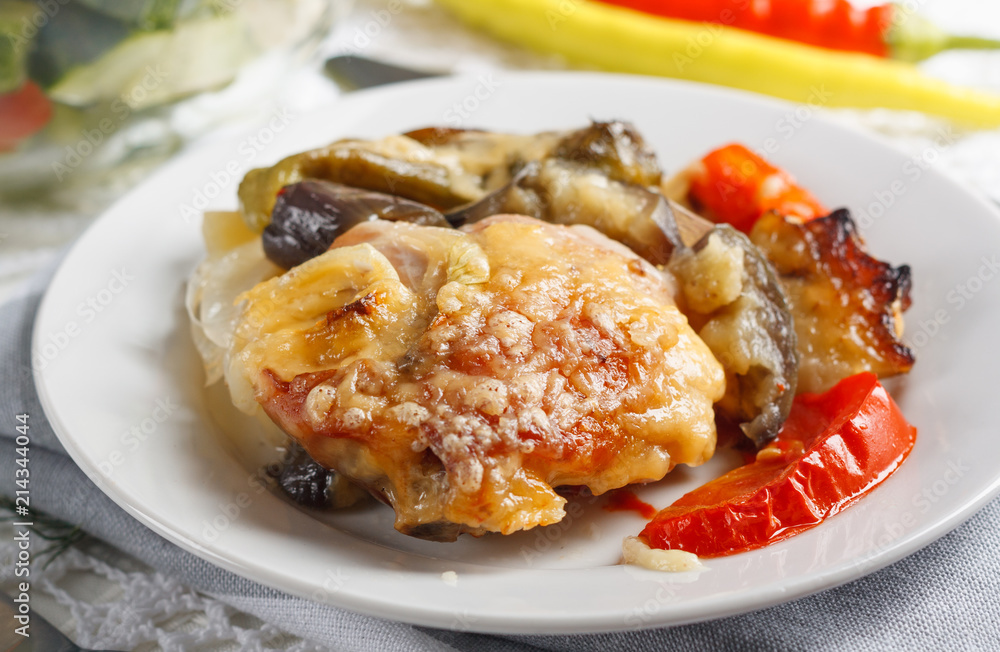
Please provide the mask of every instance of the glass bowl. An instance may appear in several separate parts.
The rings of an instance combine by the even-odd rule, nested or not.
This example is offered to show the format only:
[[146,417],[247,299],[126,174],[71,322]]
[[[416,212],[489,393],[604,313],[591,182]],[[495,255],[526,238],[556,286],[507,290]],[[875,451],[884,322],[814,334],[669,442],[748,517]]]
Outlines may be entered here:
[[127,186],[189,139],[224,123],[235,115],[248,116],[276,86],[307,59],[345,9],[345,2],[322,0],[4,0],[0,5],[0,200],[62,198],[61,205],[71,206],[74,199],[100,186]]

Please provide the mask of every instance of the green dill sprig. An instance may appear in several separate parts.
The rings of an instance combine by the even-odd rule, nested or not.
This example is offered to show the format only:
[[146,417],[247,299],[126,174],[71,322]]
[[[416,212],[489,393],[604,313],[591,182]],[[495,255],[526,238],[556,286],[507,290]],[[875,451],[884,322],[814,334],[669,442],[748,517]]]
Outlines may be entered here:
[[44,513],[32,510],[31,515],[27,517],[16,515],[16,502],[7,496],[0,496],[0,522],[9,522],[30,520],[33,524],[30,528],[35,535],[49,544],[33,556],[35,560],[46,559],[42,569],[46,569],[52,562],[67,550],[86,539],[88,535],[83,531],[79,525],[74,525]]

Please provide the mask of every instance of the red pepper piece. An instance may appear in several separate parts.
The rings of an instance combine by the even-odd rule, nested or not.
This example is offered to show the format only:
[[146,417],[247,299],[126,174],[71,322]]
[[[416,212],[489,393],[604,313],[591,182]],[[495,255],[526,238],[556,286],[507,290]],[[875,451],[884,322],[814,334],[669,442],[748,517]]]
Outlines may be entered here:
[[908,423],[874,374],[863,373],[848,377],[825,393],[797,395],[790,414],[776,440],[760,451],[755,462],[736,469],[687,494],[656,515],[640,534],[652,548],[685,550],[703,557],[717,557],[760,548],[808,529],[846,508],[891,475],[903,462],[915,443],[916,429]]
[[600,0],[606,3],[668,18],[727,25],[749,31],[826,48],[866,53],[883,57],[891,55],[885,33],[893,22],[895,8],[891,3],[864,9],[855,8],[848,0],[754,0]]
[[826,215],[830,212],[808,191],[798,185],[792,176],[769,163],[742,145],[731,144],[712,151],[701,160],[701,168],[692,177],[688,197],[692,204],[715,222],[724,222],[745,233],[749,233],[757,219],[770,210],[785,216],[796,217],[805,221]]
[[886,3],[864,9],[854,6],[850,0],[599,0],[605,4],[618,6],[665,18],[725,25],[770,36],[834,50],[861,53],[907,61],[920,61],[949,49],[999,49],[1000,41],[981,37],[951,35],[906,7],[895,3]]
[[43,128],[52,117],[52,104],[35,82],[28,81],[16,91],[0,95],[0,152],[16,147],[20,142]]

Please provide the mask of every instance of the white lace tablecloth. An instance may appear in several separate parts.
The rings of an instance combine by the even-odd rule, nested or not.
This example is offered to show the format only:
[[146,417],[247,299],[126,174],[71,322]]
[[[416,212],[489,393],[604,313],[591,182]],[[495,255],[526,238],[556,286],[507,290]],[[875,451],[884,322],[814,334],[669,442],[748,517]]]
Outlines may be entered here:
[[[193,591],[100,542],[89,539],[64,553],[42,569],[38,564],[32,572],[34,590],[32,608],[84,647],[127,650],[320,650],[325,648],[283,633],[281,629]],[[492,41],[464,27],[429,1],[407,0],[397,13],[385,14],[389,0],[358,0],[349,18],[331,34],[313,66],[291,78],[277,100],[302,112],[335,100],[340,91],[317,71],[324,57],[350,49],[353,43],[365,43],[360,54],[429,70],[475,72],[502,69],[563,68],[559,59],[535,55]],[[1000,131],[956,133],[951,144],[941,146],[940,130],[948,127],[920,115],[873,111],[830,111],[827,116],[880,134],[914,157],[933,147],[939,154],[935,167],[1000,203]],[[22,281],[49,262],[89,224],[104,205],[99,201],[81,210],[67,211],[52,205],[28,207],[0,206],[0,302],[17,294]],[[946,29],[1000,38],[1000,4],[989,0],[923,0],[922,11]],[[923,65],[930,74],[1000,91],[1000,53],[957,53],[941,55]],[[8,525],[0,526],[0,587],[10,592],[15,584],[13,560],[17,551]],[[226,134],[247,126],[231,125]],[[365,31],[369,42],[356,38]],[[217,132],[205,139],[224,137]]]

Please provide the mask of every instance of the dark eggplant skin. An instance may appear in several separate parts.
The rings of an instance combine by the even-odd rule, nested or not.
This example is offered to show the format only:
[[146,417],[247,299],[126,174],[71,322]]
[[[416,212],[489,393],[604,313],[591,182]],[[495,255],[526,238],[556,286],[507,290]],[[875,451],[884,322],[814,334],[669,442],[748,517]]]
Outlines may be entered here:
[[570,133],[560,142],[553,153],[554,157],[589,168],[602,170],[611,180],[642,186],[655,186],[660,183],[662,175],[654,153],[631,123],[618,120],[604,122],[593,121],[589,126]]
[[[515,195],[521,191],[519,187],[524,180],[537,175],[539,168],[539,164],[536,160],[524,165],[514,173],[510,181],[496,190],[486,195],[479,200],[445,213],[444,217],[452,226],[457,227],[474,223],[495,215],[511,211],[511,207],[517,205],[518,201]],[[529,211],[523,214],[535,217],[540,217],[541,207],[536,204],[524,207]]]
[[443,215],[431,207],[395,196],[351,187],[322,180],[310,179],[284,187],[276,202],[270,222],[261,235],[265,254],[271,261],[287,270],[325,252],[336,238],[357,224],[378,219],[405,221],[427,226],[450,227]]
[[313,460],[299,444],[293,441],[289,441],[285,456],[280,464],[267,469],[268,475],[274,479],[282,492],[299,505],[315,509],[324,509],[331,507],[331,495],[330,486],[335,472],[323,467]]
[[241,213],[248,226],[259,233],[268,223],[281,188],[306,179],[320,179],[378,192],[388,193],[443,210],[448,210],[478,199],[480,194],[465,195],[457,190],[447,167],[432,161],[411,161],[386,156],[370,150],[368,145],[362,142],[342,141],[323,148],[293,155],[280,161],[272,167],[255,169],[248,172],[241,182],[238,191]]
[[604,170],[552,157],[541,162],[537,173],[526,177],[519,186],[521,192],[512,194],[509,212],[529,214],[551,223],[573,225],[580,224],[590,226],[607,236],[629,247],[637,254],[655,265],[666,264],[681,241],[672,210],[663,196],[645,186],[609,178]]
[[602,167],[591,167],[554,156],[540,161],[532,161],[521,166],[508,183],[479,200],[444,214],[449,222],[456,227],[472,223],[500,213],[523,214],[557,224],[585,224],[626,245],[654,264],[666,264],[675,249],[681,245],[681,238],[672,208],[659,193],[642,185],[611,179]]
[[[773,267],[748,237],[727,225],[717,225],[691,248],[679,250],[670,263],[669,270],[677,277],[681,287],[679,299],[691,323],[725,369],[727,380],[726,394],[716,406],[717,415],[739,427],[741,431],[759,447],[773,439],[789,414],[797,387],[799,357],[794,319],[787,299]],[[727,278],[737,282],[725,288]],[[732,261],[740,259],[739,267]]]

